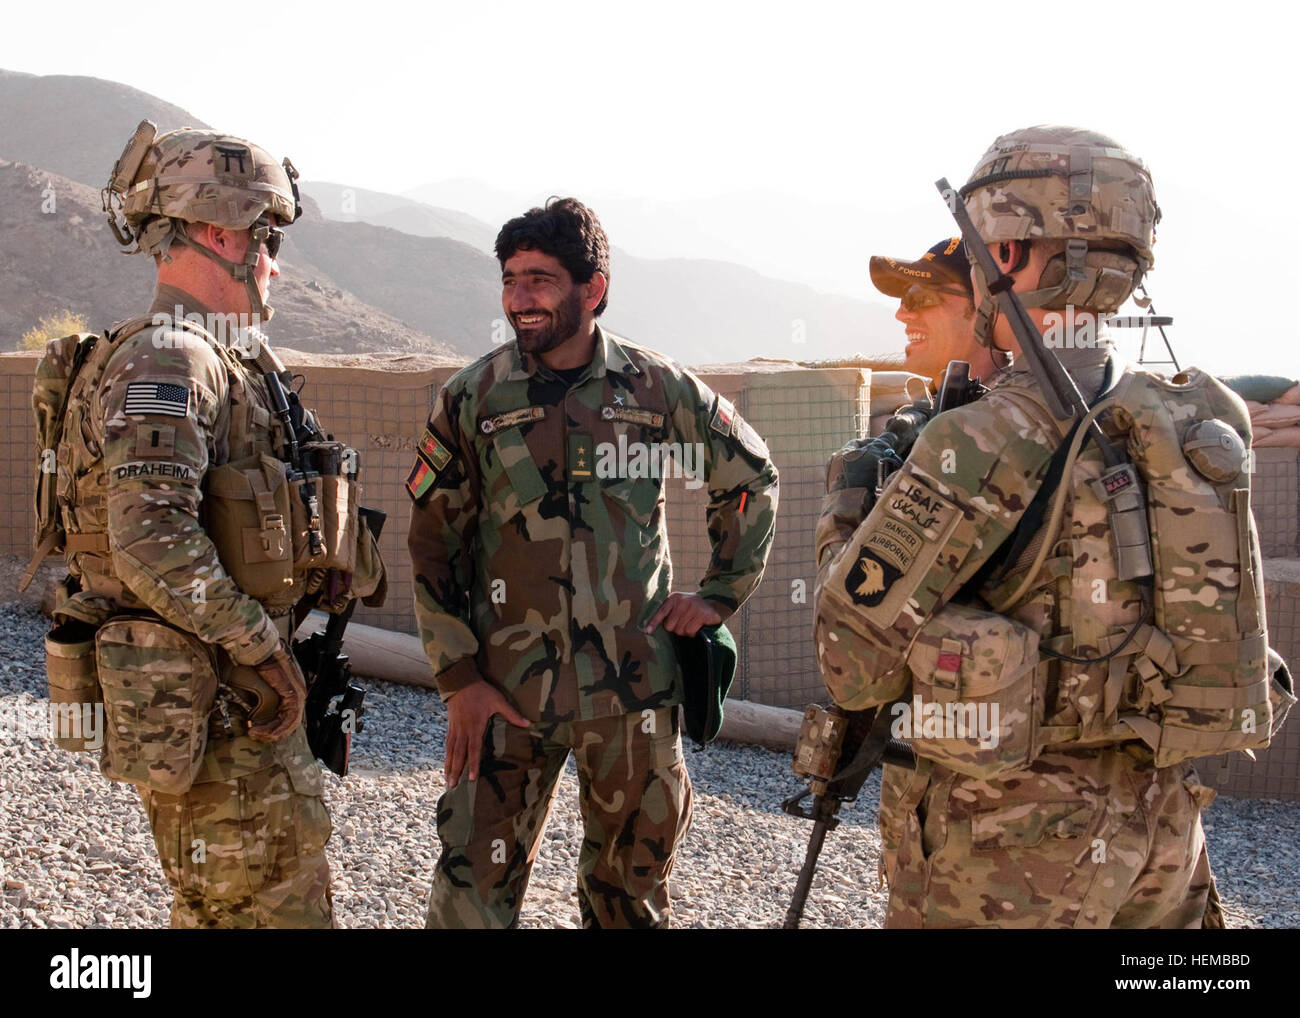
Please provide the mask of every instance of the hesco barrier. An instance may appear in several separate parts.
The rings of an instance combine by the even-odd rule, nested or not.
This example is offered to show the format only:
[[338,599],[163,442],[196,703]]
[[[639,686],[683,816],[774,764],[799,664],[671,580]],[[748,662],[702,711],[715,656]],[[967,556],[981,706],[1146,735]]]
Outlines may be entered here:
[[[869,415],[870,370],[855,367],[804,369],[777,361],[702,369],[701,378],[732,401],[768,442],[782,476],[777,535],[763,583],[731,624],[738,641],[740,661],[734,694],[768,704],[799,707],[824,696],[811,645],[811,598],[814,579],[813,530],[820,507],[826,458],[850,436],[862,433]],[[300,357],[286,350],[287,366],[304,374],[303,401],[317,410],[328,432],[359,450],[364,503],[389,513],[381,545],[389,568],[389,602],[380,609],[358,607],[356,621],[395,631],[414,633],[411,569],[405,547],[411,507],[403,485],[435,395],[458,366],[429,366],[429,357]],[[37,354],[0,355],[5,417],[4,468],[11,481],[11,496],[0,520],[0,553],[29,556],[33,524],[31,504],[35,442],[30,397]],[[673,560],[675,588],[690,590],[707,567],[711,552],[706,532],[707,487],[689,491],[683,478],[667,480],[669,542]]]
[[[787,362],[761,361],[696,369],[708,384],[730,399],[766,440],[782,476],[776,538],[762,585],[731,622],[741,656],[732,696],[795,709],[826,697],[812,653],[811,603],[815,574],[813,532],[823,498],[825,459],[849,437],[862,434],[901,398],[900,375],[855,367],[801,368]],[[288,351],[285,359],[307,377],[303,400],[318,410],[330,433],[360,450],[364,501],[389,513],[382,545],[390,571],[388,604],[380,609],[359,608],[356,620],[393,631],[414,632],[411,573],[405,544],[411,509],[403,484],[435,393],[457,368],[419,357],[299,357]],[[1253,499],[1265,562],[1270,642],[1295,669],[1300,661],[1300,450],[1262,449],[1257,452]],[[33,524],[31,504],[35,442],[30,400],[36,354],[0,354],[4,470],[12,492],[0,515],[0,554],[29,557]],[[1228,794],[1300,799],[1300,712],[1254,763],[1242,754],[1202,761],[1202,777]],[[711,556],[706,531],[707,488],[689,490],[681,477],[665,481],[675,588],[692,590]]]

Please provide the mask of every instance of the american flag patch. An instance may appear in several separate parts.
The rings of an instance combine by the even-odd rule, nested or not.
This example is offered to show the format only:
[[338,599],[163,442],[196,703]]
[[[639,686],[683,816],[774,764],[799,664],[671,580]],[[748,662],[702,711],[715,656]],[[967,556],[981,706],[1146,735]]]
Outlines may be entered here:
[[124,410],[127,415],[138,414],[149,414],[171,416],[184,418],[188,416],[189,391],[186,387],[173,383],[132,382],[128,384]]

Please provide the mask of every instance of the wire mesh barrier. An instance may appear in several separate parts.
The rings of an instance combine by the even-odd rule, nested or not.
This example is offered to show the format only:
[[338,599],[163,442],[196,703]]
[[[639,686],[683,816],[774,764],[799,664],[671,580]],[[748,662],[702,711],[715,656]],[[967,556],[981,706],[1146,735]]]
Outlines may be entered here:
[[[762,584],[729,625],[737,640],[740,661],[732,695],[771,705],[797,708],[825,697],[812,646],[812,596],[816,572],[812,540],[823,497],[826,459],[849,438],[863,433],[901,398],[895,374],[853,366],[806,368],[776,361],[700,368],[696,373],[716,391],[728,397],[768,444],[782,477],[776,534]],[[318,409],[329,432],[360,451],[364,502],[390,514],[381,544],[389,569],[389,601],[383,608],[358,608],[356,621],[396,632],[414,633],[411,568],[405,545],[411,506],[403,486],[437,389],[457,370],[452,366],[409,368],[413,358],[374,358],[359,368],[355,358],[314,356],[298,369],[307,377],[302,399]],[[1294,668],[1300,664],[1300,497],[1300,450],[1260,449],[1257,454],[1252,496],[1264,550],[1270,642]],[[31,548],[35,430],[30,406],[36,354],[0,354],[4,468],[11,494],[0,512],[0,553],[27,561]],[[1229,794],[1300,799],[1300,720],[1293,719],[1255,763],[1242,754],[1202,761],[1202,775]],[[692,590],[709,565],[710,551],[706,528],[707,486],[691,488],[675,469],[664,483],[675,589]]]

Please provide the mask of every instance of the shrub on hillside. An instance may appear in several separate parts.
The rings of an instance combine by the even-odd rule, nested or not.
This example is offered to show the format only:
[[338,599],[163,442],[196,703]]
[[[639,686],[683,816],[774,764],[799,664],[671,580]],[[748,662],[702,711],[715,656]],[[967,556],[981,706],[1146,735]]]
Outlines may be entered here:
[[38,324],[23,334],[18,346],[19,350],[43,350],[48,341],[75,333],[88,331],[88,322],[84,315],[63,310],[41,318]]

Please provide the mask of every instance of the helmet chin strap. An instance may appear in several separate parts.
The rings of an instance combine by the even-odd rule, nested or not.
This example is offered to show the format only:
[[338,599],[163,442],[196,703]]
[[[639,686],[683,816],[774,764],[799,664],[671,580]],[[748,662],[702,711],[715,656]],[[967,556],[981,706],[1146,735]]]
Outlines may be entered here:
[[235,262],[225,259],[209,248],[193,240],[189,235],[183,224],[178,223],[174,232],[174,241],[178,241],[220,265],[237,281],[243,282],[249,299],[249,313],[260,323],[269,322],[275,312],[272,307],[264,303],[255,276],[255,270],[260,257],[261,247],[269,232],[269,227],[260,219],[251,229],[251,238],[242,262]]
[[973,261],[972,272],[975,294],[978,300],[973,330],[976,341],[982,346],[1002,354],[1009,356],[1010,351],[997,347],[994,342],[994,329],[1000,313],[998,303],[988,289],[986,276],[978,264]]

